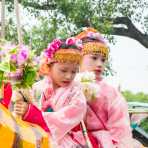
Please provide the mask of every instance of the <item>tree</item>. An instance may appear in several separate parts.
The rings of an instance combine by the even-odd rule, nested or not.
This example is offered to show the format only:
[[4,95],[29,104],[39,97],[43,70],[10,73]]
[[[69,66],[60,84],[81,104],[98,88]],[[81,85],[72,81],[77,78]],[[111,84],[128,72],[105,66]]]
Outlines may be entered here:
[[2,39],[5,38],[5,0],[2,0],[1,5],[1,11],[0,9],[1,13],[1,31],[0,36]]
[[[20,3],[32,13],[36,15],[42,10],[43,11],[49,12],[49,20],[51,16],[52,13],[54,20],[56,17],[58,24],[62,24],[66,22],[69,24],[68,28],[71,32],[76,33],[73,29],[77,30],[77,28],[81,28],[87,26],[93,26],[97,29],[102,33],[115,35],[119,35],[129,37],[134,39],[141,43],[144,47],[148,48],[148,34],[146,33],[148,30],[148,16],[144,16],[144,12],[145,12],[148,6],[148,1],[146,0],[74,0],[76,1],[68,0],[43,0],[45,1],[37,0],[20,0]],[[12,7],[11,2],[13,2],[13,0],[6,0],[9,5],[9,7],[10,11]],[[137,28],[135,24],[137,24],[137,23],[141,24],[142,28],[142,31]],[[71,28],[72,23],[74,26],[72,30]]]
[[136,101],[148,103],[148,94],[144,94],[143,92],[135,93],[131,93],[133,92],[127,90],[122,92],[123,96],[128,100],[126,101]]

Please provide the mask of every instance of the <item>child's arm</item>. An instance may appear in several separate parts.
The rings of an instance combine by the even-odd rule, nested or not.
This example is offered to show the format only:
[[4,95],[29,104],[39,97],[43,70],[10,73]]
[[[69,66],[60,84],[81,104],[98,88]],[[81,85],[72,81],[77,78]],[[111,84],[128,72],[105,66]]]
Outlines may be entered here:
[[[59,140],[65,136],[70,130],[80,123],[81,120],[83,120],[84,115],[86,111],[86,104],[84,95],[78,89],[75,93],[73,90],[73,96],[71,96],[70,101],[71,99],[70,103],[57,111],[53,112],[45,112],[42,117],[42,113],[31,105],[29,110],[26,114],[23,119],[25,120],[34,123],[31,121],[37,121],[38,123],[41,122],[40,125],[42,124],[42,128],[44,126],[43,122],[46,122],[46,124],[48,127],[52,135],[55,139]],[[36,114],[36,116],[33,115]],[[42,119],[42,123],[41,121]]]
[[36,124],[37,124],[43,128],[46,132],[50,132],[48,127],[43,117],[41,110],[38,109],[35,105],[31,104],[29,104],[28,109],[24,116],[23,115],[23,120]]
[[[85,102],[78,100],[78,98],[73,98],[76,100],[70,103],[70,104],[55,112],[49,113],[48,112],[44,114],[44,119],[45,119],[48,126],[51,132],[55,139],[59,140],[61,139],[76,126],[82,121],[85,114],[86,108]],[[82,99],[81,97],[80,99]]]
[[24,101],[22,97],[22,95],[17,96],[15,97],[19,97],[19,100],[15,102],[14,107],[13,114],[17,116],[19,116],[23,118],[23,120],[36,124],[37,124],[42,127],[45,131],[49,132],[49,130],[43,118],[41,110],[40,110],[34,105],[30,103]]

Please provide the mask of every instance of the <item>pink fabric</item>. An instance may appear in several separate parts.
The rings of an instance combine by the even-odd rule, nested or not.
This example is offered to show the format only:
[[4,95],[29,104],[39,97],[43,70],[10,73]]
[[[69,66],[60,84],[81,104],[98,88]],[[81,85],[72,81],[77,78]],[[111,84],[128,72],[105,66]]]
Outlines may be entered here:
[[[101,148],[131,148],[133,147],[132,140],[132,133],[131,133],[129,117],[128,112],[128,107],[126,102],[119,92],[111,86],[102,80],[103,81],[97,82],[100,87],[100,91],[96,100],[88,103],[87,110],[86,118],[85,119],[85,123],[89,132],[91,132],[93,136],[95,136],[100,144],[101,144]],[[77,139],[79,139],[78,136]]]
[[[86,112],[86,103],[85,98],[81,90],[81,89],[78,84],[73,83],[68,87],[63,88],[59,88],[55,91],[54,92],[51,84],[50,82],[48,89],[44,90],[44,95],[42,94],[41,102],[42,106],[42,110],[44,111],[48,108],[46,107],[51,107],[55,111],[53,112],[46,112],[42,113],[44,120],[50,131],[56,148],[74,148],[78,146],[78,143],[74,141],[70,135],[72,133],[73,133],[72,129],[79,124],[82,119],[83,121],[83,118]],[[32,111],[32,116],[29,110],[25,116],[24,120],[28,120],[31,122],[35,119],[31,118],[35,115],[37,119],[38,115],[37,112]],[[38,123],[40,125],[39,120]],[[41,117],[40,120],[42,120]]]
[[43,118],[42,112],[35,106],[31,104],[30,103],[29,108],[27,112],[23,118],[23,120],[36,124],[40,125],[46,132],[50,132],[48,127],[44,119]]
[[4,94],[2,95],[4,95],[2,100],[1,101],[2,105],[3,104],[7,109],[10,103],[12,94],[12,88],[10,83],[6,83],[4,86]]

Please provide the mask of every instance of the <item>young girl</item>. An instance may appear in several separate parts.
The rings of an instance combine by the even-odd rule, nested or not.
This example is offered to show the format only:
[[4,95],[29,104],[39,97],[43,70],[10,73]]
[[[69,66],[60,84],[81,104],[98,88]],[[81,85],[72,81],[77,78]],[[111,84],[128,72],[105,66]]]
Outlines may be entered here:
[[91,28],[87,28],[86,30],[77,35],[77,38],[82,40],[83,44],[82,55],[83,53],[83,59],[81,65],[81,71],[83,72],[87,71],[92,72],[94,72],[96,78],[96,82],[99,86],[100,89],[98,94],[97,95],[96,99],[90,100],[90,98],[88,99],[87,106],[87,113],[85,118],[85,122],[90,140],[93,141],[92,144],[94,148],[132,148],[132,133],[131,133],[129,117],[128,112],[128,108],[126,102],[118,90],[115,89],[111,86],[106,83],[102,78],[102,74],[104,70],[106,61],[107,61],[108,57],[109,50],[103,39],[99,33],[95,30]]
[[57,39],[52,41],[44,52],[45,54],[45,58],[42,64],[41,69],[42,73],[46,74],[46,78],[42,82],[40,87],[45,88],[43,92],[40,101],[42,113],[38,108],[32,104],[28,104],[22,101],[16,103],[14,109],[15,114],[23,115],[23,120],[38,124],[46,131],[50,133],[53,139],[56,148],[74,148],[79,147],[79,143],[75,140],[74,141],[72,137],[75,133],[71,130],[82,121],[86,111],[86,101],[84,96],[79,85],[73,82],[75,75],[79,68],[79,64],[81,59],[81,54],[80,49],[82,45],[80,40],[76,40],[75,38],[70,38],[65,41]]

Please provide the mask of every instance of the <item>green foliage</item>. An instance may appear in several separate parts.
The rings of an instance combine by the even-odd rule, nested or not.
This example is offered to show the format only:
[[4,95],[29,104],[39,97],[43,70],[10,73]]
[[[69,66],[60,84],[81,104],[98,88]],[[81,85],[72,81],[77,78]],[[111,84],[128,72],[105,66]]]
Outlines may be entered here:
[[2,82],[4,77],[4,72],[2,71],[0,71],[0,88],[2,86]]
[[17,32],[16,25],[14,23],[12,18],[11,17],[8,21],[8,24],[6,21],[6,25],[5,29],[6,35],[5,39],[8,41],[10,41],[14,43],[18,42],[17,41]]
[[123,95],[127,100],[128,101],[136,101],[148,103],[148,94],[143,94],[145,93],[141,92],[135,94],[129,91],[125,91],[121,93],[123,94]]
[[[33,1],[29,0],[21,0],[20,2],[29,12],[39,18],[41,10],[45,12],[49,12],[49,16],[53,16],[53,12],[55,16],[51,18],[54,19],[59,19],[59,15],[62,19],[62,15],[66,18],[62,20],[68,23],[69,23],[69,29],[71,24],[75,25],[77,29],[86,26],[92,26],[96,28],[101,32],[104,33],[112,31],[112,20],[108,19],[109,18],[113,18],[123,16],[129,17],[130,18],[136,22],[142,22],[143,11],[145,11],[148,5],[147,1],[145,0],[74,0],[76,1],[68,0],[52,0],[48,1],[36,0]],[[13,0],[6,0],[7,4],[8,4],[9,8],[13,8]]]
[[36,77],[36,69],[32,67],[28,66],[26,66],[23,73],[25,73],[23,75],[23,79],[20,85],[26,87],[24,88],[28,88],[32,87],[33,83],[34,84]]
[[144,119],[140,124],[140,125],[144,130],[145,131],[148,133],[148,118]]
[[[123,94],[123,95],[127,100],[128,101],[136,101],[141,102],[148,103],[148,94],[145,94],[141,92],[135,94],[130,91],[125,91],[121,93]],[[141,127],[147,132],[148,132],[148,118],[147,118],[143,120],[140,124]]]
[[[147,17],[144,18],[145,22],[143,23],[142,19],[143,11],[147,9],[148,4],[146,0],[88,0],[74,0],[76,1],[68,0],[52,0],[48,1],[42,0],[20,0],[21,5],[24,7],[23,9],[28,11],[29,15],[33,15],[37,19],[39,23],[28,30],[23,29],[23,35],[24,43],[31,45],[33,49],[37,50],[38,55],[42,49],[43,50],[52,39],[58,36],[63,38],[77,33],[83,28],[81,27],[92,26],[97,29],[102,33],[106,34],[110,34],[113,30],[113,20],[110,18],[114,18],[122,16],[126,16],[130,18],[134,21],[139,23],[142,22],[145,28],[147,25]],[[17,42],[17,32],[14,24],[12,21],[8,23],[6,39]],[[6,0],[7,7],[9,11],[13,10],[13,0]],[[113,37],[107,36],[109,41],[113,42]]]
[[40,21],[38,25],[39,26],[33,26],[32,30],[30,30],[30,35],[31,35],[30,37],[31,41],[32,49],[37,50],[37,54],[39,54],[42,50],[46,48],[49,42],[56,37],[56,29],[57,27],[56,20],[52,19],[50,23],[48,19],[40,18],[39,21]]

